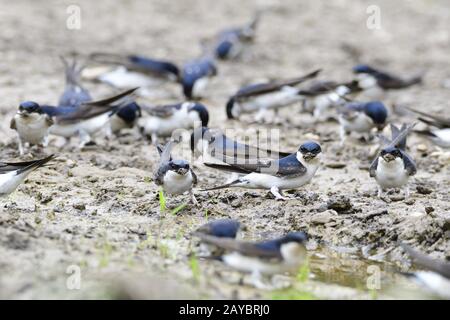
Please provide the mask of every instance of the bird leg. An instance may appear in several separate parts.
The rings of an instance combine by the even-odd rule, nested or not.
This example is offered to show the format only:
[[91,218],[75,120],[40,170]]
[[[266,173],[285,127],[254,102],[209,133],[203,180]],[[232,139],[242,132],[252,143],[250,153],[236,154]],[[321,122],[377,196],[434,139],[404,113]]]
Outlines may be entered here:
[[110,140],[113,136],[112,128],[111,127],[111,123],[107,123],[109,124],[105,126],[105,135],[106,139]]
[[264,282],[263,279],[263,278],[260,272],[255,270],[251,274],[251,283],[255,288],[260,289],[267,290],[271,289],[271,286]]
[[84,130],[79,130],[79,133],[78,131],[80,141],[79,145],[79,149],[83,149],[91,140],[91,138],[89,134]]
[[344,146],[346,140],[347,134],[347,133],[344,127],[342,125],[340,128],[340,145],[341,147]]
[[24,154],[24,143],[23,143],[21,138],[19,136],[18,143],[18,147],[20,156],[23,156]]
[[191,202],[195,205],[193,206],[198,206],[199,203],[198,202],[196,198],[192,189],[189,191],[191,198]]
[[158,136],[157,134],[153,132],[151,135],[151,141],[153,145],[157,145],[158,143]]
[[255,122],[258,123],[264,123],[265,119],[266,110],[265,108],[261,108],[257,113],[255,116]]
[[409,198],[410,194],[409,187],[407,184],[404,189],[404,195],[405,199]]
[[383,195],[383,188],[380,186],[378,186],[378,198],[380,198],[381,199]]
[[49,143],[49,139],[48,134],[44,136],[42,143],[42,147],[45,148],[47,147]]
[[289,198],[282,196],[281,192],[278,187],[274,186],[272,186],[270,190],[270,192],[274,195],[276,200],[284,201],[285,200],[289,200]]

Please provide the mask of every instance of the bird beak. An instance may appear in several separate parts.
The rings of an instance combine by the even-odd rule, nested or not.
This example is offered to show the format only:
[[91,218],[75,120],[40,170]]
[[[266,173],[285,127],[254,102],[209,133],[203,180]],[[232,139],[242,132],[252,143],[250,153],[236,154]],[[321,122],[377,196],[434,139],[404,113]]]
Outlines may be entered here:
[[179,168],[177,171],[178,174],[181,175],[185,175],[189,170],[185,168]]
[[383,156],[382,156],[385,161],[388,162],[395,160],[395,156],[394,156],[391,154],[388,153],[386,154]]
[[303,158],[308,161],[316,157],[316,154],[314,154],[309,152],[305,154],[304,154]]

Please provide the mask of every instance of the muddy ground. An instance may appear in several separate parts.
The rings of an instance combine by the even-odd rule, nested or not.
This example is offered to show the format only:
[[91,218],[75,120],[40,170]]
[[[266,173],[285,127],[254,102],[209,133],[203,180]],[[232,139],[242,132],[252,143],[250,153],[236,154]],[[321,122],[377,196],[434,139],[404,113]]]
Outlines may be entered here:
[[[423,296],[420,290],[392,272],[411,267],[396,243],[403,241],[437,258],[450,260],[449,181],[450,155],[415,134],[409,138],[410,153],[418,164],[418,173],[411,181],[411,197],[406,201],[396,192],[383,201],[376,198],[376,184],[368,175],[369,158],[375,147],[351,139],[343,150],[339,147],[337,123],[330,121],[313,127],[308,116],[299,114],[299,105],[281,112],[290,118],[289,124],[273,126],[281,132],[280,150],[295,151],[303,140],[318,138],[323,148],[323,164],[311,184],[290,193],[294,200],[276,203],[266,191],[231,190],[212,192],[196,192],[200,207],[187,206],[175,215],[170,210],[188,202],[188,195],[167,199],[168,210],[161,212],[156,187],[151,180],[157,159],[157,151],[136,132],[130,131],[113,141],[98,140],[98,144],[79,153],[75,143],[61,146],[61,141],[53,138],[47,151],[34,150],[25,159],[56,152],[60,157],[49,167],[35,172],[10,198],[1,200],[0,229],[0,298],[250,298],[344,298],[355,299]],[[256,42],[240,60],[219,63],[219,75],[212,83],[205,103],[211,112],[210,127],[233,128],[241,135],[249,124],[226,121],[224,106],[228,96],[242,84],[261,79],[297,76],[315,68],[323,68],[323,79],[351,80],[351,67],[359,62],[367,62],[408,75],[426,70],[425,84],[406,90],[389,93],[384,100],[387,105],[410,105],[422,110],[449,114],[450,89],[449,30],[450,9],[446,0],[388,1],[221,1],[212,5],[210,1],[128,1],[119,3],[108,1],[80,1],[82,24],[80,30],[68,30],[66,7],[74,1],[0,1],[0,20],[1,160],[19,160],[14,131],[9,129],[9,122],[21,100],[33,100],[45,103],[55,103],[64,86],[62,68],[58,55],[84,55],[94,51],[141,54],[183,62],[200,54],[199,40],[214,35],[220,28],[246,23],[257,9],[265,9]],[[248,279],[214,261],[200,261],[190,256],[196,245],[188,234],[207,220],[225,217],[238,218],[246,227],[242,237],[254,240],[295,230],[306,230],[310,236],[309,280],[277,276],[276,286],[292,284],[294,289],[270,291],[257,290],[247,285]],[[155,97],[139,100],[149,104],[180,101],[182,97],[177,85],[168,84],[155,89]],[[199,177],[199,189],[224,182],[227,176],[197,164],[195,170]],[[366,9],[371,3],[381,7],[381,30],[368,30]],[[366,285],[371,265],[381,267],[381,291],[369,290]],[[81,289],[69,290],[66,281],[77,266],[81,271]],[[95,97],[103,97],[115,91],[105,85],[85,83]],[[392,115],[394,123],[412,121],[413,117]],[[251,125],[251,129],[268,128],[262,125]]]

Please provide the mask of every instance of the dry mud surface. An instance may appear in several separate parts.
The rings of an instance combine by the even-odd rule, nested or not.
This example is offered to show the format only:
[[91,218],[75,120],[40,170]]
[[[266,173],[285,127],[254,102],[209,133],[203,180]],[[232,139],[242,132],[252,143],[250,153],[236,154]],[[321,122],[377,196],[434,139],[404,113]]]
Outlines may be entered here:
[[[315,126],[294,106],[281,112],[291,120],[283,126],[272,126],[281,132],[280,149],[294,151],[302,141],[313,138],[319,140],[323,149],[323,164],[311,184],[290,193],[294,200],[277,202],[265,191],[230,190],[210,192],[196,192],[200,207],[188,206],[174,216],[170,210],[188,201],[188,195],[168,199],[168,211],[160,213],[157,190],[151,179],[158,157],[156,149],[132,130],[113,141],[99,140],[98,144],[79,153],[73,144],[58,147],[59,140],[53,139],[45,153],[58,153],[59,157],[52,165],[36,172],[8,199],[2,199],[0,218],[0,298],[7,298],[292,298],[348,298],[399,297],[396,289],[403,284],[414,295],[414,289],[391,271],[400,269],[407,270],[410,266],[396,242],[403,241],[437,258],[450,260],[449,179],[449,155],[415,134],[409,139],[410,153],[418,164],[418,173],[411,181],[411,197],[405,201],[400,194],[391,194],[387,200],[377,199],[375,181],[369,178],[367,168],[375,145],[365,145],[352,138],[343,149],[339,147],[337,123],[331,121]],[[224,1],[212,3],[208,1],[79,1],[82,11],[82,30],[69,30],[65,27],[67,6],[74,2],[58,1],[1,1],[0,16],[1,160],[18,160],[15,134],[8,126],[19,102],[25,99],[54,104],[63,88],[63,74],[58,55],[85,54],[95,51],[142,54],[183,62],[200,54],[199,40],[213,35],[221,28],[245,23],[257,8],[265,9],[256,42],[247,54],[238,61],[219,63],[219,75],[212,83],[205,103],[211,111],[211,127],[234,128],[238,134],[249,133],[247,123],[226,121],[224,106],[228,96],[242,84],[261,79],[297,76],[315,68],[324,68],[322,78],[346,81],[351,78],[351,67],[362,60],[401,73],[410,74],[426,70],[425,84],[407,90],[389,93],[384,101],[390,106],[396,103],[449,115],[450,43],[449,32],[450,10],[447,0],[387,1]],[[310,280],[297,282],[293,278],[279,277],[278,283],[294,283],[295,291],[261,291],[248,286],[246,278],[213,261],[198,261],[188,255],[196,249],[189,233],[207,220],[224,217],[239,219],[246,227],[242,237],[254,240],[296,230],[306,230],[310,236]],[[181,93],[177,86],[169,84],[157,89],[162,92],[141,101],[149,104],[180,101]],[[196,164],[195,169],[199,177],[199,189],[224,182],[227,176]],[[366,9],[372,3],[381,7],[382,29],[374,32],[366,28]],[[381,267],[381,291],[375,294],[366,288],[369,264]],[[68,266],[81,267],[81,290],[67,290]],[[94,97],[103,97],[114,91],[105,85],[86,83]],[[413,121],[410,116],[391,115],[394,122]],[[44,155],[40,150],[34,150],[35,158]],[[252,125],[251,130],[268,127]]]

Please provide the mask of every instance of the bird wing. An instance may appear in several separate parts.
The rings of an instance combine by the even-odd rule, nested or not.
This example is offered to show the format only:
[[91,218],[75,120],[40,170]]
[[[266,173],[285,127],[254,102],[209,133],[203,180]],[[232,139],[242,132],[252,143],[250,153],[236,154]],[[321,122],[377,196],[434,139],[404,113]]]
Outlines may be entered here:
[[[209,138],[206,137],[210,144],[210,148],[211,156],[215,157],[219,159],[233,159],[234,157],[243,158],[267,159],[268,158],[281,158],[290,155],[290,153],[275,151],[252,146],[238,142],[235,140],[229,138],[222,134],[218,134]],[[223,162],[228,163],[227,160]],[[234,163],[235,161],[230,162]]]
[[193,180],[193,185],[197,185],[198,181],[198,178],[194,171],[191,169],[190,170]]
[[402,248],[407,252],[414,262],[417,265],[437,273],[443,276],[448,279],[450,279],[450,264],[443,261],[438,261],[416,250],[405,244],[401,244]]
[[51,160],[55,158],[55,155],[51,155],[47,157],[42,159],[30,161],[22,162],[0,162],[0,174],[5,174],[13,171],[17,171],[17,174],[33,169],[35,169],[45,164]]
[[229,171],[243,174],[254,173],[259,173],[273,175],[282,178],[291,178],[303,175],[305,174],[307,170],[297,159],[295,154],[292,154],[287,157],[276,160],[266,160],[266,161],[258,159],[242,159],[242,161],[225,165],[219,164],[205,163],[206,166],[225,171]]
[[14,117],[13,117],[10,122],[10,129],[16,130],[16,125]]
[[415,163],[412,159],[406,152],[402,151],[402,153],[403,157],[402,157],[405,169],[410,177],[416,174],[417,170],[416,164]]
[[119,107],[130,102],[129,99],[129,95],[133,93],[138,88],[133,88],[112,97],[101,100],[83,103],[79,106],[72,112],[68,113],[58,114],[55,115],[55,119],[58,124],[69,124],[78,122],[84,120],[90,119],[105,113],[110,112],[116,111]]
[[317,76],[321,71],[321,69],[318,69],[305,75],[300,77],[286,80],[282,80],[259,84],[250,85],[242,88],[236,93],[235,97],[239,99],[240,98],[245,98],[257,95],[274,92],[280,89],[285,86],[294,86],[299,84],[309,79]]
[[317,81],[310,86],[306,89],[301,89],[299,92],[300,95],[310,96],[314,96],[326,93],[331,91],[337,88],[340,84],[337,83],[333,81]]
[[264,258],[269,259],[275,258],[276,259],[282,259],[281,255],[279,250],[266,250],[263,248],[258,247],[257,243],[246,242],[228,238],[221,238],[205,234],[198,233],[200,234],[196,234],[201,240],[202,242],[206,243],[211,244],[225,250],[233,252],[238,252],[244,255],[248,256]]
[[167,118],[171,116],[178,110],[180,110],[181,106],[181,104],[174,104],[172,105],[166,105],[150,107],[145,106],[143,107],[146,112],[147,112],[151,115],[160,118]]
[[119,65],[123,66],[128,70],[162,76],[163,75],[172,74],[178,78],[179,73],[179,69],[174,63],[167,61],[163,60],[159,60],[141,56],[135,55],[125,55],[105,53],[96,52],[98,53],[93,53],[88,57],[94,61],[103,64],[108,64]]

